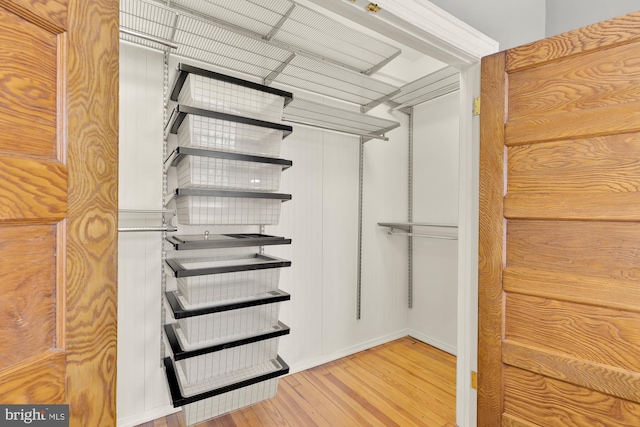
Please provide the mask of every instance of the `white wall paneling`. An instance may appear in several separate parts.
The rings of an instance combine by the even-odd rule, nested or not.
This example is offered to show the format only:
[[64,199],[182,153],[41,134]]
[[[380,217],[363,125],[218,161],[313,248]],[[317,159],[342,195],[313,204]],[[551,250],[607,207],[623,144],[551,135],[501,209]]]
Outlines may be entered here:
[[[119,234],[118,265],[118,361],[117,403],[119,426],[133,426],[153,418],[165,415],[174,409],[170,405],[164,375],[160,368],[160,271],[161,251],[160,232],[124,232]],[[120,84],[119,199],[120,209],[156,210],[162,208],[162,127],[163,67],[162,53],[121,42],[120,57]]]
[[[413,222],[437,224],[458,224],[458,219],[459,93],[455,92],[417,106],[413,107],[413,143],[414,147],[413,164]],[[413,242],[413,307],[408,314],[409,334],[451,354],[456,354],[457,338],[457,241],[414,237]],[[414,226],[414,232],[424,234],[450,234],[440,229]]]

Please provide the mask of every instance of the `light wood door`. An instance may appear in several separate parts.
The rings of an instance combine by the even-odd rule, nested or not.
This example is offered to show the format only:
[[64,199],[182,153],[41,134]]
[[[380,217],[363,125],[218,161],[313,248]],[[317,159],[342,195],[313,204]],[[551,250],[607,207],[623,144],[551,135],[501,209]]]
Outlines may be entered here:
[[0,0],[0,210],[0,292],[4,300],[0,310],[0,402],[42,404],[69,403],[71,426],[115,426],[116,318],[118,44],[118,0],[49,0],[45,2],[26,0]]
[[640,426],[640,16],[638,12],[490,56],[482,59],[481,174],[479,275],[479,427]]

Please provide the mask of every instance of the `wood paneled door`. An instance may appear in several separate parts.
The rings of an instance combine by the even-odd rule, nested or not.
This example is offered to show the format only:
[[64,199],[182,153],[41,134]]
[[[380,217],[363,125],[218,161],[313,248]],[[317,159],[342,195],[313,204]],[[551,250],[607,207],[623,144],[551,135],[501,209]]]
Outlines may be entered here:
[[479,427],[640,426],[640,11],[484,58],[482,64],[480,245],[479,258]]
[[0,310],[0,404],[44,404],[69,403],[71,426],[115,426],[117,189],[118,87],[118,0],[49,0],[45,2],[28,0],[0,0],[0,190],[0,292],[4,300]]

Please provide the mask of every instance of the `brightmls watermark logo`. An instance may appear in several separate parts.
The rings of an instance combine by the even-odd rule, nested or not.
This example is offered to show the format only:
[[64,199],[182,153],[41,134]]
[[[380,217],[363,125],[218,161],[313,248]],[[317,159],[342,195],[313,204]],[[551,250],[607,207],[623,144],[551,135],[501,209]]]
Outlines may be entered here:
[[69,427],[69,406],[64,403],[59,405],[0,405],[0,427],[34,426],[39,427]]

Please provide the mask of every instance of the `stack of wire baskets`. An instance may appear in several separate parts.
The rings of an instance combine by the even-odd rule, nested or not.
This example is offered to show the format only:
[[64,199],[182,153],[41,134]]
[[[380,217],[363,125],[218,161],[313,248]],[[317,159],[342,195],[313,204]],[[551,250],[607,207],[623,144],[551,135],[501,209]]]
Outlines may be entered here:
[[[288,239],[245,233],[207,236],[196,242],[192,236],[169,236],[174,248],[200,249],[195,256],[182,256],[180,250],[166,260],[166,272],[175,278],[176,290],[165,292],[165,301],[175,322],[164,325],[167,346],[172,352],[164,361],[174,406],[181,406],[188,426],[275,396],[278,377],[288,372],[288,366],[278,355],[279,337],[288,333],[290,329],[279,321],[279,304],[290,299],[289,294],[278,289],[280,270],[291,265],[289,261],[267,255],[259,248],[263,245],[291,243]],[[278,193],[281,175],[293,162],[279,158],[281,142],[293,129],[281,123],[283,106],[293,98],[290,93],[179,63],[171,99],[177,103],[167,126],[167,132],[177,134],[174,150],[164,163],[175,173],[176,186],[167,202],[176,208],[179,225],[244,226],[278,225],[282,203],[291,199],[291,195]]]

